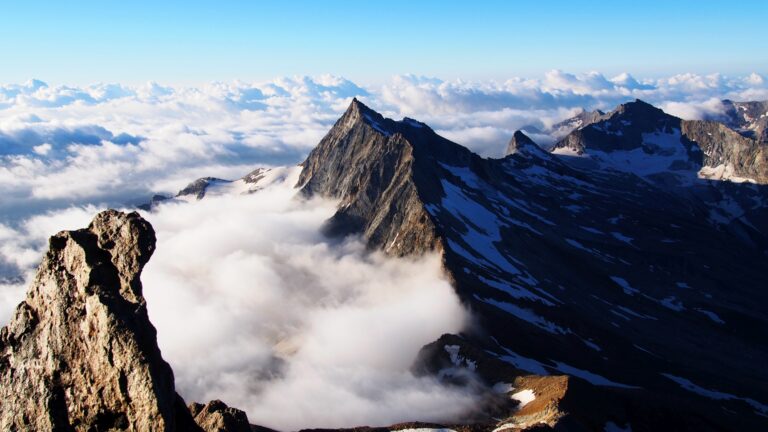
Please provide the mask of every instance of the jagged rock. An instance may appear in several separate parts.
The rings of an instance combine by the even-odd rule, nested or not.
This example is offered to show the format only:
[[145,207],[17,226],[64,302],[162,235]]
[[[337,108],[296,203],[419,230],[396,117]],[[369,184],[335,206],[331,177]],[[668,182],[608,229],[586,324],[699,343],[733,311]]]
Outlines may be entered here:
[[61,232],[50,239],[50,246],[24,302],[18,306],[10,324],[2,330],[2,356],[0,362],[0,430],[176,430],[177,398],[171,369],[161,356],[156,344],[156,333],[148,318],[139,275],[155,248],[155,234],[150,225],[135,213],[126,214],[108,210],[97,215],[87,229]]
[[456,145],[438,136],[424,124],[408,119],[398,122],[384,118],[355,99],[346,112],[302,164],[303,168],[299,181],[302,193],[306,195],[317,194],[328,197],[342,198],[339,210],[329,222],[327,231],[332,234],[346,234],[360,231],[373,247],[385,247],[391,254],[402,255],[436,249],[440,246],[429,217],[421,203],[420,192],[416,189],[414,176],[431,175],[414,167],[418,163],[415,154],[448,152],[458,150]]
[[725,124],[729,127],[743,134],[748,137],[753,138],[762,143],[768,143],[768,101],[759,101],[737,102],[729,100],[724,100],[723,105],[725,108]]
[[[128,214],[110,210],[97,214],[87,229],[63,231],[50,238],[49,247],[24,301],[17,307],[10,323],[0,331],[0,431],[97,431],[119,430],[142,431],[199,431],[180,396],[176,395],[172,370],[162,357],[156,341],[156,330],[149,321],[140,278],[141,271],[155,249],[155,234],[150,224],[135,213]],[[225,414],[238,420],[234,429],[226,421],[219,431],[242,431],[241,418],[234,409],[226,409]],[[200,417],[208,423],[211,416]]]
[[711,121],[692,120],[686,121],[665,113],[661,110],[640,100],[618,106],[615,110],[596,118],[593,122],[574,131],[555,144],[552,149],[555,153],[570,152],[577,155],[584,155],[612,168],[631,172],[656,181],[665,181],[671,175],[683,178],[688,183],[699,174],[703,177],[720,179],[745,178],[758,183],[768,183],[768,147],[751,138],[742,135],[722,123]]
[[142,204],[138,205],[137,208],[147,211],[151,211],[159,204],[172,198],[165,195],[160,194],[156,194],[152,196],[149,202]]
[[[681,125],[683,136],[697,144],[703,154],[702,159],[702,165],[707,169],[702,171],[705,177],[714,178],[718,180],[736,177],[747,178],[761,184],[768,183],[768,144],[762,144],[753,139],[745,137],[736,132],[722,123],[711,121],[682,121]],[[722,166],[722,170],[717,168]]]
[[530,138],[522,131],[518,130],[513,135],[508,144],[505,154],[508,156],[513,154],[517,154],[524,157],[529,156],[540,158],[548,158],[548,154],[542,149]]
[[195,180],[177,193],[176,197],[191,196],[198,200],[202,199],[210,186],[215,184],[230,183],[230,181],[212,177],[206,177]]
[[603,119],[606,114],[600,110],[588,111],[582,109],[579,113],[572,117],[555,124],[548,129],[548,131],[553,137],[560,138],[576,130],[590,125]]
[[238,409],[229,407],[220,400],[214,400],[205,405],[198,403],[193,403],[189,405],[189,410],[198,426],[205,432],[251,432],[251,426],[248,421],[246,413]]

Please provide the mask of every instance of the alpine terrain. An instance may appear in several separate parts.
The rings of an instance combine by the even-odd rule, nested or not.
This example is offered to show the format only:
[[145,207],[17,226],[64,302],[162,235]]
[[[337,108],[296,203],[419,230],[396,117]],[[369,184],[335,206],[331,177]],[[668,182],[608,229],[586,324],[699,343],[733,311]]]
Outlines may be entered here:
[[[418,428],[489,431],[548,430],[650,431],[655,430],[718,431],[765,430],[768,426],[768,223],[768,144],[766,137],[767,103],[731,102],[724,121],[684,121],[637,99],[608,112],[586,112],[555,126],[559,141],[545,150],[519,130],[509,141],[506,158],[488,160],[441,136],[424,123],[408,118],[398,121],[383,117],[356,99],[300,166],[297,197],[325,197],[339,200],[337,211],[325,224],[325,233],[333,238],[359,234],[370,248],[397,257],[439,252],[445,273],[475,322],[464,334],[446,334],[422,348],[412,367],[413,374],[435,376],[456,387],[477,381],[501,398],[488,398],[481,415],[460,424],[369,425],[386,431]],[[154,231],[139,215],[110,211],[98,214],[88,229],[56,234],[26,298],[0,337],[0,425],[5,430],[253,430],[243,412],[219,403],[185,405],[174,389],[173,374],[160,355],[141,291],[140,272],[154,249]],[[143,208],[150,210],[168,200],[193,202],[215,194],[254,193],[287,176],[293,168],[259,168],[236,182],[208,177],[195,181],[173,198],[158,196]]]

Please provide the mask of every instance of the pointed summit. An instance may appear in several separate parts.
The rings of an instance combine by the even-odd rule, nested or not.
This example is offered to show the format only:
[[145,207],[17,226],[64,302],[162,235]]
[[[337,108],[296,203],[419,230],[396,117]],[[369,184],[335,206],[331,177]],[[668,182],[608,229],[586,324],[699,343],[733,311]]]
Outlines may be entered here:
[[624,109],[631,110],[660,111],[664,112],[663,111],[649,103],[637,98],[633,101],[627,102],[619,105],[617,109],[618,110]]
[[436,243],[432,227],[421,203],[422,197],[416,186],[416,178],[430,184],[430,194],[440,187],[433,184],[438,177],[434,171],[439,169],[437,161],[451,165],[465,165],[473,156],[469,150],[438,135],[425,124],[409,118],[398,121],[385,118],[354,98],[347,111],[304,161],[298,184],[305,196],[319,195],[341,200],[340,209],[327,225],[327,232],[336,236],[358,231],[375,246],[390,245],[389,253],[401,255],[435,249]]
[[506,155],[518,154],[543,153],[539,146],[530,138],[520,130],[516,130],[508,144],[506,152]]
[[396,121],[385,117],[367,106],[356,98],[353,98],[349,106],[336,125],[351,128],[358,124],[363,124],[371,128],[376,132],[385,136],[390,136],[394,134],[399,133],[406,135],[412,135],[426,132],[435,133],[426,124],[407,117],[400,121]]

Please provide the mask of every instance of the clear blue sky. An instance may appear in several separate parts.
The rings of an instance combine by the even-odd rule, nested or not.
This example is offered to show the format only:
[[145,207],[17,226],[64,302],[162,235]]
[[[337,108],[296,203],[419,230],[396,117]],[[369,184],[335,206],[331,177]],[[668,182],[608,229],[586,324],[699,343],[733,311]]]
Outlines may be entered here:
[[682,72],[739,74],[768,72],[768,0],[710,1],[705,0],[565,1],[309,1],[72,1],[24,1],[3,2],[0,8],[0,82],[18,82],[35,77],[55,83],[81,84],[99,81],[189,83],[231,79],[260,80],[282,75],[332,73],[363,83],[381,82],[393,74],[410,73],[447,78],[477,79],[534,76],[555,68],[577,73],[596,70],[609,74],[627,71],[640,76],[656,76]]

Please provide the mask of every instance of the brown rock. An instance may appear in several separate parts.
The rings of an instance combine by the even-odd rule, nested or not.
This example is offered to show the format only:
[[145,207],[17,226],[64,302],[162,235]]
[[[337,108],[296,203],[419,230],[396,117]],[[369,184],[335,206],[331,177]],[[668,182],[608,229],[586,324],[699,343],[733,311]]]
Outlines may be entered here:
[[248,421],[246,413],[236,408],[229,407],[220,400],[214,400],[205,405],[198,403],[193,403],[189,405],[189,409],[195,421],[204,432],[251,432],[251,426]]
[[[24,300],[17,308],[11,321],[0,334],[0,431],[95,431],[120,430],[143,431],[195,431],[199,430],[174,388],[174,378],[170,366],[163,360],[156,341],[156,330],[149,321],[139,275],[155,249],[155,235],[151,225],[135,213],[125,214],[110,209],[97,215],[87,229],[61,232],[50,238],[50,247]],[[207,425],[219,417],[225,420],[221,428],[207,430],[240,431],[247,420],[244,413],[230,408],[219,410],[209,404],[204,417]],[[238,420],[237,428],[229,428],[230,418]]]

